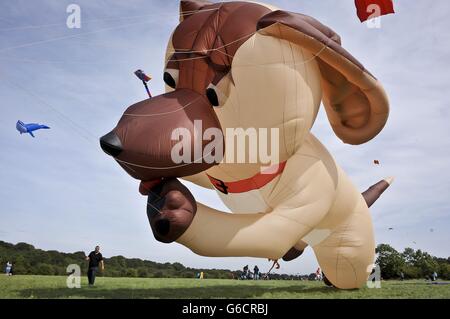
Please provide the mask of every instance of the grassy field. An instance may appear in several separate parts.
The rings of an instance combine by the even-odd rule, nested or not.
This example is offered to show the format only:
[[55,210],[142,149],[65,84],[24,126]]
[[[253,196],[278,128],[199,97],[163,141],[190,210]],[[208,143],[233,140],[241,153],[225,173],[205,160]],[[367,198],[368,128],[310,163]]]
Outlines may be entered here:
[[97,278],[96,287],[87,287],[87,281],[83,277],[80,289],[70,289],[66,287],[66,277],[48,276],[21,276],[7,277],[3,275],[0,278],[0,298],[116,298],[250,298],[450,298],[450,285],[433,285],[423,281],[383,281],[380,289],[370,289],[366,288],[349,291],[343,291],[327,287],[321,282],[297,281],[247,281],[225,280],[165,279],[128,278]]

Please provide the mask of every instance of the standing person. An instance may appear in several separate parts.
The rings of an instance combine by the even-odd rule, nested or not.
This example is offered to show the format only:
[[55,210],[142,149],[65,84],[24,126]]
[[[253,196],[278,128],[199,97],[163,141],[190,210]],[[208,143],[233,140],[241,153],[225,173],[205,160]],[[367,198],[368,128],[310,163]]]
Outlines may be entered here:
[[100,252],[100,246],[96,246],[94,251],[92,251],[87,258],[85,259],[89,261],[88,272],[87,271],[88,281],[90,286],[93,286],[95,282],[96,274],[98,270],[99,264],[101,267],[101,271],[104,271],[104,263],[102,254]]
[[249,268],[247,264],[243,269],[243,277],[244,279],[248,279],[248,272]]
[[433,281],[436,281],[438,276],[435,270],[432,275]]
[[6,264],[5,270],[5,274],[8,276],[12,275],[11,274],[12,263],[10,263],[9,260]]
[[259,280],[259,269],[257,265],[255,265],[254,268],[254,278],[252,279],[256,280]]
[[318,267],[318,269],[316,271],[316,279],[317,281],[321,281],[322,279],[322,272],[320,267]]
[[404,273],[402,272],[400,272],[400,277],[401,281],[404,281]]

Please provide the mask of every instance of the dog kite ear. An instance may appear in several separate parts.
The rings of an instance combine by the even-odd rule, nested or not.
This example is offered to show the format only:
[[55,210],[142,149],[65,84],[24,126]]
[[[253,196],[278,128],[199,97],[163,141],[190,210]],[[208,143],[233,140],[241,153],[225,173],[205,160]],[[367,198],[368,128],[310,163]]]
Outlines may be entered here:
[[335,134],[345,143],[356,145],[364,143],[375,137],[385,126],[389,112],[389,104],[387,96],[379,81],[372,75],[348,52],[341,45],[340,37],[332,30],[311,17],[304,15],[277,10],[270,13],[259,20],[257,29],[260,34],[271,36],[286,40],[299,45],[309,51],[317,58],[322,78],[323,100],[328,118]]
[[187,18],[189,16],[202,9],[204,6],[212,4],[211,2],[204,0],[181,0],[180,3],[180,22]]

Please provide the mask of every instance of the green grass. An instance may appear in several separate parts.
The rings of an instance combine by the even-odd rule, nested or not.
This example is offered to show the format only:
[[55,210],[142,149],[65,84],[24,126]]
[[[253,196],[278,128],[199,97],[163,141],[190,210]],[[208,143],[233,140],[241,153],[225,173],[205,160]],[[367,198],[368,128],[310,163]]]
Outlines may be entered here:
[[95,287],[87,287],[87,282],[85,278],[82,279],[82,289],[70,289],[66,287],[66,277],[50,276],[18,276],[8,277],[0,275],[0,298],[151,298],[285,298],[450,298],[450,285],[432,285],[422,281],[383,281],[380,289],[371,289],[365,288],[357,290],[345,291],[327,287],[321,282],[297,281],[256,281],[219,280],[173,279],[119,278],[109,278],[101,277],[97,278]]

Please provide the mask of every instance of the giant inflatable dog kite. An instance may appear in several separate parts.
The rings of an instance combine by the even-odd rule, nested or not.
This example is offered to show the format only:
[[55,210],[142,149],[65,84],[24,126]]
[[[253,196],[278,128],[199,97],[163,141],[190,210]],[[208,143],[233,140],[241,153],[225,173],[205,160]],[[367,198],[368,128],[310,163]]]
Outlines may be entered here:
[[[168,45],[164,80],[167,85],[167,93],[138,103],[128,108],[114,130],[101,138],[100,143],[104,151],[110,155],[133,177],[141,181],[140,192],[148,196],[147,213],[155,238],[166,243],[175,241],[204,256],[244,256],[290,260],[297,258],[307,246],[311,246],[326,277],[336,287],[346,289],[361,287],[371,271],[375,253],[374,237],[369,207],[391,183],[390,179],[381,181],[362,194],[355,187],[325,148],[310,132],[322,101],[334,133],[345,143],[356,145],[368,142],[382,130],[387,120],[389,111],[387,96],[378,80],[341,46],[340,37],[331,29],[309,16],[279,10],[269,5],[246,2],[212,3],[197,1],[181,1],[181,21],[173,33]],[[216,189],[223,201],[233,213],[221,212],[197,202],[186,187],[176,178],[182,178],[201,186]],[[278,161],[269,165],[259,157],[255,160],[249,143],[232,143],[234,137],[250,140],[250,132],[256,132],[260,148],[276,151]],[[245,161],[228,161],[229,152],[245,157]],[[266,138],[273,128],[277,132],[275,140]],[[182,154],[187,160],[174,159],[174,154]]]

